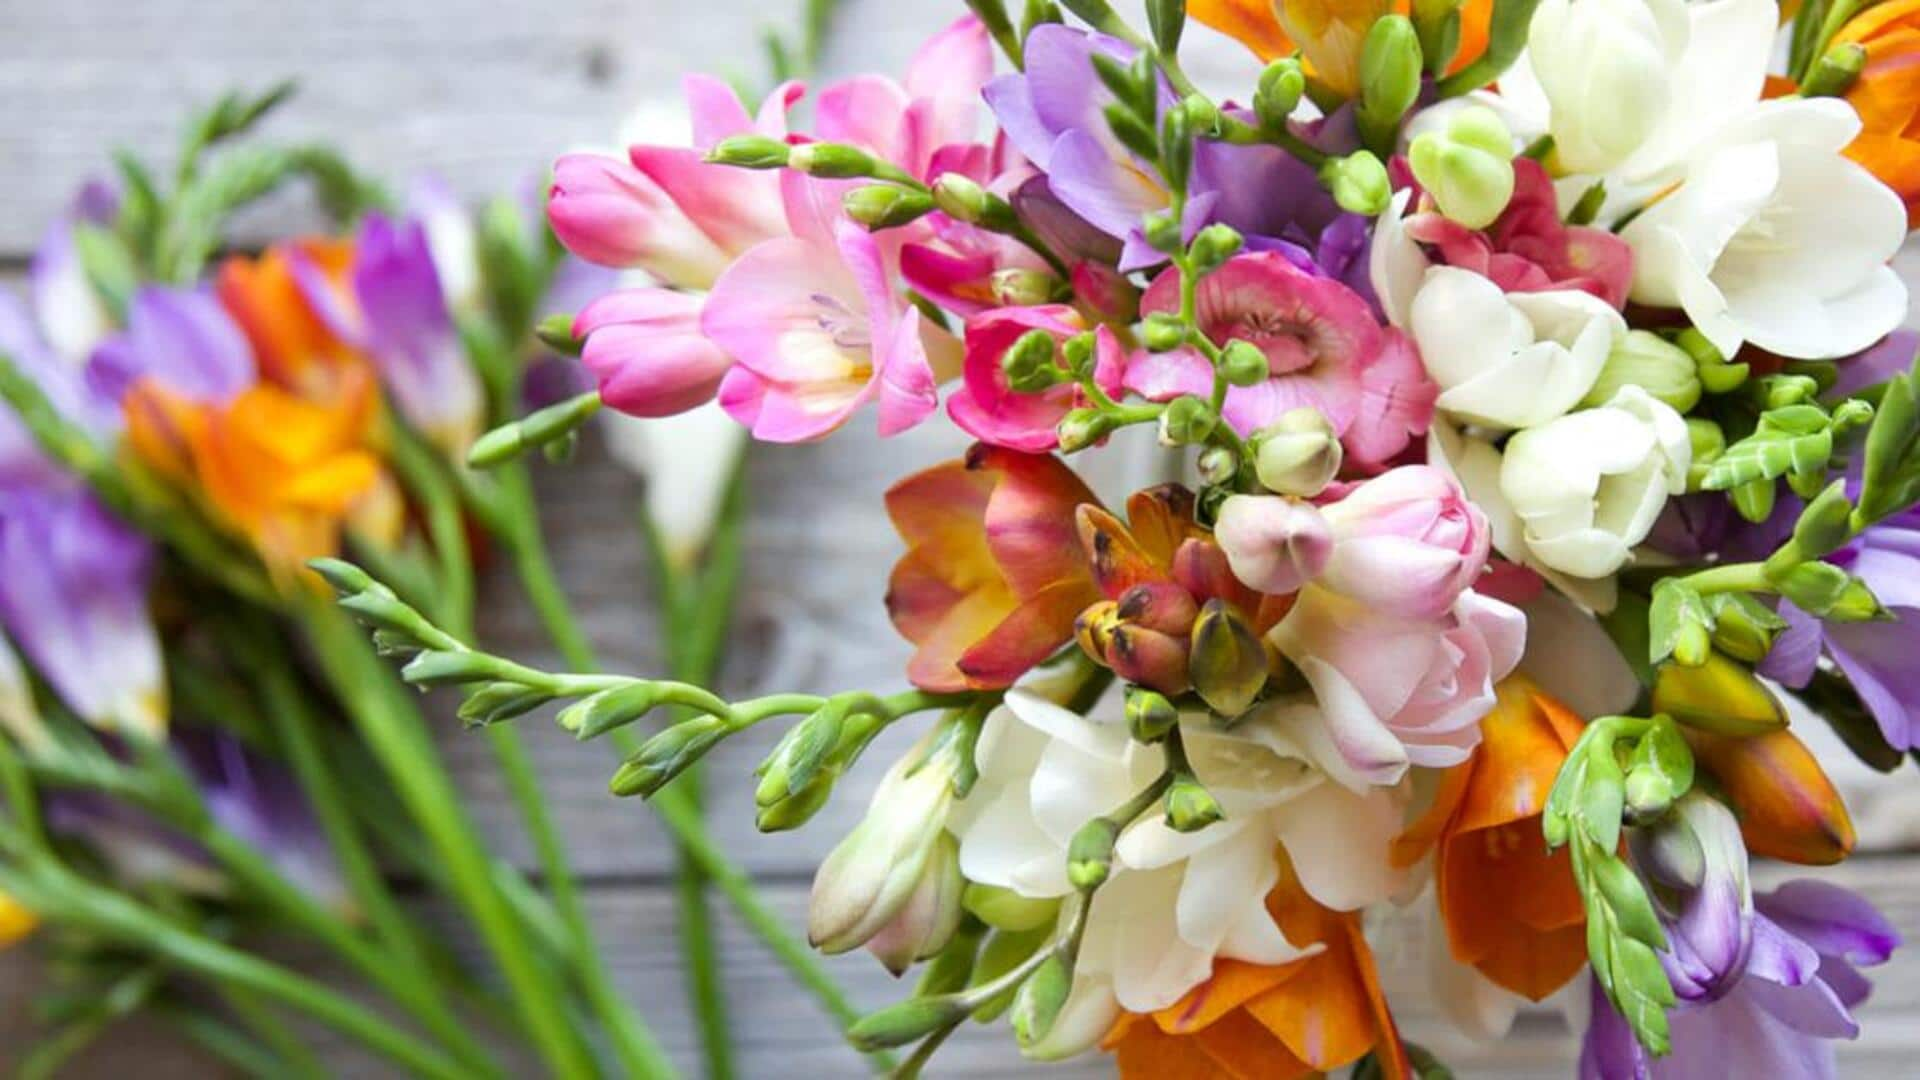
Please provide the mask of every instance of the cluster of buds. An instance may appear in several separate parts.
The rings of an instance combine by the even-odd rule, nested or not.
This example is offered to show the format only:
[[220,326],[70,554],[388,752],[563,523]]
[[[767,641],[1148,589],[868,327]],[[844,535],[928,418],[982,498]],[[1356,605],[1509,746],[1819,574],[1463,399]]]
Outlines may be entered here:
[[1235,577],[1222,550],[1196,518],[1194,493],[1173,484],[1138,492],[1129,499],[1127,524],[1093,505],[1078,511],[1078,530],[1091,564],[1095,584],[1105,598],[1084,610],[1075,623],[1076,640],[1088,656],[1129,682],[1168,699],[1192,691],[1215,712],[1228,719],[1244,713],[1286,664],[1262,637],[1284,615],[1288,599],[1255,593]]

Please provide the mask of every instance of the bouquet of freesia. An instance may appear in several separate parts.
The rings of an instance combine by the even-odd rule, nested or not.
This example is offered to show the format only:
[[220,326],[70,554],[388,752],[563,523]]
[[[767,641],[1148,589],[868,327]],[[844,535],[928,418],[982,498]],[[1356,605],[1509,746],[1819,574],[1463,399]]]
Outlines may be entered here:
[[[648,418],[719,406],[764,443],[816,440],[853,420],[896,434],[944,414],[978,442],[964,457],[901,479],[885,497],[905,550],[887,582],[890,617],[915,648],[902,688],[726,699],[693,682],[542,671],[476,649],[357,567],[316,564],[415,683],[469,687],[464,717],[491,726],[558,700],[560,725],[588,739],[679,709],[612,777],[615,795],[654,795],[727,737],[764,722],[788,725],[758,774],[757,821],[767,831],[803,825],[884,728],[915,723],[924,731],[815,878],[809,936],[828,953],[866,947],[894,973],[925,965],[911,997],[852,1026],[860,1048],[911,1048],[909,1075],[966,1021],[1006,1017],[1026,1054],[1046,1061],[1106,1047],[1130,1076],[1444,1075],[1430,1053],[1401,1041],[1369,947],[1368,917],[1394,906],[1429,909],[1436,995],[1466,1031],[1497,1037],[1523,1001],[1561,996],[1585,1023],[1585,1075],[1820,1075],[1900,935],[1862,898],[1812,877],[1756,894],[1750,857],[1831,865],[1854,845],[1846,806],[1787,720],[1795,697],[1875,768],[1900,769],[1920,736],[1915,662],[1920,410],[1906,288],[1888,265],[1914,219],[1920,23],[1907,3],[1635,0],[1149,0],[1140,26],[1102,0],[972,1],[896,78],[860,75],[820,89],[804,134],[791,122],[804,88],[784,85],[754,109],[716,79],[687,81],[696,144],[561,158],[547,210],[560,241],[584,260],[653,276],[542,325],[544,339],[582,358],[598,389],[487,434],[471,459],[484,468],[560,438],[599,407]],[[1187,453],[1188,477],[1103,506],[1075,472],[1076,458],[1148,434]],[[1222,100],[1197,89],[1178,58],[1189,17],[1240,39],[1268,64],[1255,83]]]

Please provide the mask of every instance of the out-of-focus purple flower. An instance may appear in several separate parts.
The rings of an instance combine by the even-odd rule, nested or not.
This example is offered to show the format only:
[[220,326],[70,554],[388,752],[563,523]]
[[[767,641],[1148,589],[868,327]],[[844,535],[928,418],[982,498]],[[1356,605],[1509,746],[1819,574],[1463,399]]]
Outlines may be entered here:
[[1893,617],[1891,621],[1849,623],[1823,622],[1783,599],[1778,611],[1788,624],[1759,668],[1761,673],[1791,687],[1804,687],[1812,677],[1822,651],[1830,655],[1858,693],[1889,745],[1904,752],[1920,744],[1920,668],[1914,661],[1920,654],[1920,509],[1908,509],[1881,522],[1826,559],[1860,577]]
[[[13,294],[0,292],[0,353],[5,353],[19,370],[44,392],[55,409],[64,417],[93,433],[113,430],[118,410],[90,390],[80,368],[65,363],[47,342],[26,303]],[[47,460],[11,409],[0,407],[0,489],[48,482],[60,475],[59,468]]]
[[483,396],[478,376],[468,360],[451,315],[425,223],[418,219],[396,220],[376,212],[367,216],[355,241],[352,261],[343,281],[331,279],[316,262],[295,251],[292,270],[310,304],[341,340],[371,357],[404,417],[451,454],[463,454],[482,424]]
[[[408,186],[406,204],[408,216],[422,226],[447,305],[451,310],[462,311],[477,308],[481,301],[481,276],[473,217],[447,184],[437,176],[424,175],[414,179]],[[523,202],[523,213],[529,222],[543,221],[541,206],[545,191],[534,189]],[[543,238],[535,236],[536,244]]]
[[166,727],[166,696],[159,643],[148,614],[146,595],[152,552],[147,540],[111,515],[78,481],[20,486],[0,492],[0,623],[64,701],[79,717],[96,727],[147,738],[158,737]]
[[223,405],[257,380],[257,372],[248,338],[209,290],[198,288],[172,288],[149,284],[138,289],[128,303],[125,329],[99,344],[87,369],[87,383],[96,396],[115,410],[126,394],[142,379],[152,379],[175,395],[197,402]]
[[[169,737],[172,753],[200,793],[216,826],[258,850],[297,888],[329,907],[344,911],[352,905],[325,837],[293,777],[278,763],[249,752],[231,733],[182,726]],[[47,801],[48,824],[56,832],[90,841],[128,883],[161,883],[199,893],[220,894],[228,885],[209,853],[197,843],[136,807],[95,793],[70,791],[56,794]]]
[[1655,878],[1657,896],[1676,897],[1661,911],[1673,952],[1661,957],[1679,1001],[1670,1014],[1672,1052],[1663,1058],[1649,1059],[1597,984],[1592,985],[1592,1011],[1579,1062],[1582,1080],[1701,1080],[1726,1076],[1830,1077],[1836,1074],[1831,1040],[1858,1035],[1850,1010],[1865,1000],[1871,988],[1856,966],[1884,963],[1901,942],[1900,935],[1869,903],[1844,888],[1813,880],[1795,880],[1768,894],[1752,895],[1737,823],[1723,805],[1692,794],[1680,804],[1681,822],[1673,828],[1689,830],[1698,847],[1682,844],[1661,850],[1658,841],[1635,848],[1641,863]]
[[1830,398],[1847,396],[1911,370],[1920,349],[1920,330],[1900,329],[1890,334],[1877,345],[1849,359],[1839,362],[1836,383],[1827,391]]
[[85,365],[96,345],[112,330],[110,316],[84,273],[73,234],[77,226],[110,226],[118,210],[118,197],[112,186],[97,179],[84,184],[73,197],[65,213],[47,226],[29,266],[32,305],[48,345],[60,359],[73,366]]

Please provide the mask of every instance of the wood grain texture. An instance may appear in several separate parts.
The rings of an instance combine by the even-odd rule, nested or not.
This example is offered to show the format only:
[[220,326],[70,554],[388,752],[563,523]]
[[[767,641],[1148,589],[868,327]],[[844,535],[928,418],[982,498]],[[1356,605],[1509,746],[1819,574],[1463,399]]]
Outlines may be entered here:
[[[753,33],[768,20],[788,24],[798,3],[787,0],[565,0],[516,6],[481,0],[284,0],[9,0],[0,6],[0,262],[18,266],[73,184],[105,170],[107,147],[123,144],[165,162],[185,110],[232,85],[258,87],[290,75],[302,80],[302,96],[272,124],[276,135],[335,140],[361,166],[393,178],[431,169],[474,199],[529,181],[557,151],[604,141],[637,101],[671,99],[679,75],[693,66],[748,71],[758,62]],[[825,444],[755,453],[744,600],[724,683],[732,693],[898,686],[906,651],[881,609],[885,568],[899,551],[878,496],[898,476],[956,453],[962,440],[936,426],[883,445],[864,419]],[[643,805],[605,794],[612,759],[602,747],[578,744],[536,716],[521,722],[579,866],[613,967],[680,1061],[692,1064],[695,1038],[680,986],[666,836]],[[591,447],[575,465],[541,471],[540,490],[561,575],[604,659],[625,671],[658,671],[660,658],[633,519],[641,484]],[[773,902],[798,927],[811,868],[862,811],[877,775],[911,731],[887,736],[813,825],[797,833],[765,838],[751,829],[751,769],[778,733],[763,729],[727,743],[709,759],[715,834],[765,883]],[[757,944],[728,918],[723,939],[746,1076],[852,1076],[860,1066]],[[1911,938],[1920,938],[1920,863],[1892,853],[1920,846],[1913,777],[1874,778],[1827,738],[1821,748],[1849,793],[1865,847],[1876,851],[1826,875],[1866,891]],[[897,68],[925,35],[960,10],[955,0],[852,0],[845,32],[827,57],[832,70]],[[1850,1076],[1908,1076],[1920,1043],[1920,965],[1906,957],[1882,975],[1859,1041],[1840,1051]],[[1571,1051],[1560,1020],[1544,1012],[1528,1017],[1510,1043],[1474,1050],[1435,1040],[1463,1076],[1530,1077],[1566,1074]],[[531,862],[484,743],[445,724],[440,744],[492,846],[522,866]],[[77,1066],[74,1076],[205,1077],[208,1065],[147,1024],[118,1033]],[[1099,1061],[1042,1072],[1021,1065],[1003,1029],[967,1031],[943,1053],[936,1075],[1098,1077],[1111,1071]],[[487,644],[537,663],[558,663],[508,576],[497,569],[485,581]],[[0,1071],[26,1043],[36,959],[31,949],[0,957]],[[1401,1010],[1417,1035],[1435,1026],[1408,926],[1388,926],[1381,948]],[[1195,29],[1190,67],[1205,84],[1231,87],[1254,66],[1234,48]],[[241,240],[252,243],[314,222],[301,198],[278,199],[243,222]],[[882,1004],[902,989],[857,955],[831,961],[864,1004]],[[336,1047],[340,1075],[381,1076],[375,1065]],[[1911,247],[1901,260],[1909,281],[1920,280],[1920,258]],[[1113,472],[1142,468],[1143,449]]]

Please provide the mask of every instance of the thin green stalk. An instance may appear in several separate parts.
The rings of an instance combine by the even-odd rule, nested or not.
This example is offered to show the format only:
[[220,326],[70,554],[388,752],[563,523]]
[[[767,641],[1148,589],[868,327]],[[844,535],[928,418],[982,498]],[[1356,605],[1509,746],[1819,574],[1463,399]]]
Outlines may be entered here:
[[[310,1047],[298,1038],[266,1004],[246,995],[223,988],[220,995],[223,1003],[241,1024],[258,1036],[265,1049],[271,1052],[267,1057],[273,1068],[256,1074],[264,1077],[298,1077],[304,1080],[325,1080],[330,1074]],[[209,1017],[188,1013],[245,1044],[252,1045],[244,1036]]]
[[242,1072],[259,1080],[277,1080],[295,1075],[305,1080],[324,1080],[329,1074],[318,1066],[317,1062],[289,1061],[284,1055],[278,1056],[243,1033],[211,1016],[186,1008],[164,1008],[157,1011],[160,1016],[183,1036],[210,1054]]
[[510,987],[527,1028],[549,1068],[564,1078],[593,1076],[597,1070],[587,1047],[565,1014],[564,997],[553,973],[541,961],[518,918],[493,879],[493,868],[452,782],[440,765],[414,709],[352,621],[320,596],[306,597],[300,611],[322,664],[337,687],[366,744],[380,762],[411,813],[432,842],[458,898],[471,916]]

